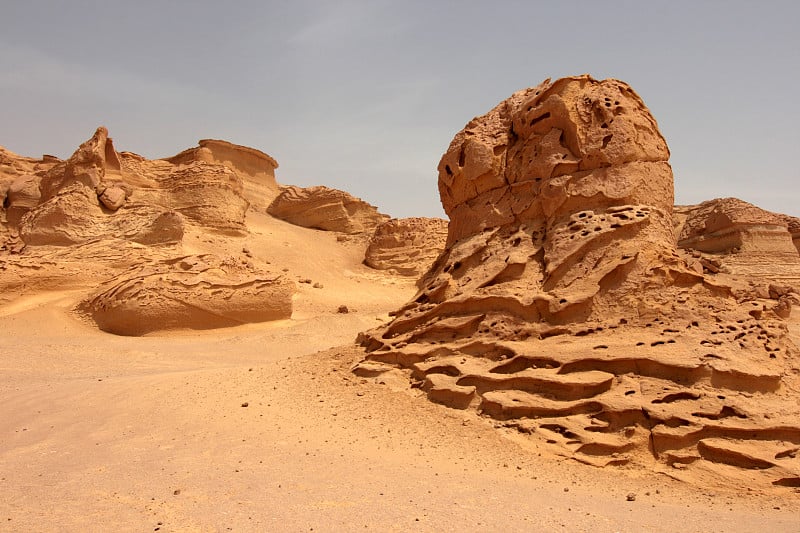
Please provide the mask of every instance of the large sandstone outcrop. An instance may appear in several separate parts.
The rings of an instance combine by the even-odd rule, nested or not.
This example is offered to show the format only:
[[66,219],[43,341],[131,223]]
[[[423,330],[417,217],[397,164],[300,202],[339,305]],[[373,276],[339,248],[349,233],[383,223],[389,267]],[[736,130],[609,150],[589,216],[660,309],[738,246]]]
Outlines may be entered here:
[[[221,259],[210,256],[191,257],[187,253],[213,249],[215,239],[246,235],[247,188],[264,203],[278,192],[274,179],[275,160],[260,152],[221,141],[202,141],[196,151],[188,151],[174,160],[149,160],[129,152],[117,153],[106,129],[101,127],[64,162],[47,156],[37,161],[0,149],[0,192],[3,200],[0,221],[0,269],[3,279],[1,300],[6,301],[23,292],[92,288],[105,281],[100,290],[82,308],[104,330],[129,336],[175,328],[212,328],[291,317],[293,284],[281,276],[252,265],[251,258]],[[184,249],[184,232],[194,236]]]
[[208,329],[290,318],[292,313],[292,298],[294,283],[282,276],[229,258],[221,258],[210,255],[180,257],[151,263],[131,269],[101,285],[95,293],[80,305],[80,310],[87,315],[104,331],[120,335],[139,335],[173,329]]
[[304,188],[293,186],[283,187],[281,192],[268,207],[268,213],[275,217],[299,226],[351,234],[360,233],[371,233],[381,223],[390,218],[378,212],[377,208],[346,192],[322,186]]
[[388,271],[401,275],[419,277],[428,270],[444,248],[447,236],[447,221],[436,218],[405,218],[403,219],[392,219],[381,224],[377,227],[367,246],[364,263],[371,268]]
[[[20,235],[27,245],[69,245],[101,238],[119,238],[147,244],[175,243],[181,241],[185,222],[227,234],[242,234],[246,232],[245,217],[249,204],[246,199],[243,177],[230,167],[237,166],[255,172],[259,152],[219,141],[207,141],[214,151],[201,144],[200,150],[212,155],[192,159],[187,156],[174,163],[162,160],[150,161],[130,153],[118,154],[106,129],[101,126],[90,139],[82,144],[67,161],[55,161],[37,173],[16,176],[6,190],[6,219],[12,227],[18,227]],[[262,153],[264,161],[264,175],[274,171],[276,162]],[[219,164],[215,158],[226,157],[235,159],[234,163]],[[246,155],[238,159],[232,156],[240,152]],[[274,186],[274,175],[269,176]]]
[[725,273],[707,274],[677,249],[673,225],[673,185],[668,149],[653,117],[639,96],[624,82],[580,76],[556,80],[516,93],[485,115],[473,119],[455,138],[439,164],[439,191],[450,221],[447,247],[423,279],[417,296],[398,311],[392,323],[358,336],[368,354],[353,372],[369,377],[399,368],[434,401],[458,408],[474,408],[531,438],[580,461],[599,465],[637,463],[679,475],[686,468],[704,468],[722,463],[738,467],[774,484],[800,484],[800,427],[798,351],[788,337],[784,317],[791,289],[765,294],[735,285]]

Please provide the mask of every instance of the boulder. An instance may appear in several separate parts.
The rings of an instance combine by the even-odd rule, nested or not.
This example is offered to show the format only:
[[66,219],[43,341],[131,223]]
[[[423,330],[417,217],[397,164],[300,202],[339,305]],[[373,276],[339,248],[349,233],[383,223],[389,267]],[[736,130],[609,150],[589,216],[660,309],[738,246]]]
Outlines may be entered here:
[[364,233],[372,233],[378,225],[388,219],[389,217],[378,212],[377,208],[343,191],[322,186],[304,188],[293,186],[283,187],[281,192],[269,206],[267,212],[273,216],[299,226],[329,231],[333,231],[351,234]]
[[208,329],[290,318],[292,313],[292,298],[294,283],[282,276],[237,260],[209,255],[198,255],[158,261],[130,269],[105,283],[79,306],[79,311],[91,318],[103,331],[119,335],[136,336],[173,329]]

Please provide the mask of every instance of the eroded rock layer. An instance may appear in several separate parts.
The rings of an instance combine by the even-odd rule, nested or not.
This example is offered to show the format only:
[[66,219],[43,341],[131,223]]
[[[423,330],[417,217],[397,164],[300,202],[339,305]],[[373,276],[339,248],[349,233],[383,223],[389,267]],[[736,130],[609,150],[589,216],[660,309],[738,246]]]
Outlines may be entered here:
[[688,252],[678,250],[673,225],[673,186],[667,146],[645,104],[626,83],[581,76],[552,81],[517,93],[468,125],[456,136],[439,164],[439,190],[450,221],[447,247],[420,282],[421,289],[388,325],[358,336],[368,353],[354,371],[366,377],[399,368],[432,400],[457,408],[472,408],[578,460],[597,465],[641,463],[677,473],[684,468],[723,464],[760,472],[769,483],[800,485],[800,406],[800,366],[797,349],[787,335],[786,311],[798,297],[792,286],[770,293],[763,281],[745,284],[723,272],[709,273]]
[[365,264],[375,269],[391,271],[400,275],[419,277],[428,270],[444,248],[447,236],[447,221],[436,218],[406,218],[404,219],[392,219],[379,225],[370,240],[365,253]]
[[281,192],[268,207],[268,213],[275,217],[299,226],[351,234],[362,233],[372,233],[379,224],[390,218],[378,212],[377,208],[360,199],[353,196],[346,192],[322,186],[304,188],[293,186],[283,187]]
[[[6,302],[23,292],[85,290],[106,283],[82,308],[103,330],[131,336],[174,328],[212,328],[291,317],[293,283],[256,265],[249,255],[223,260],[209,255],[189,256],[199,250],[208,250],[215,238],[247,237],[245,218],[249,206],[248,195],[264,203],[278,193],[273,172],[278,163],[262,152],[220,141],[202,140],[199,148],[186,151],[169,160],[149,160],[129,152],[118,153],[106,129],[102,126],[65,161],[46,156],[39,160],[22,157],[0,148],[0,271],[2,278],[0,301]],[[183,249],[186,234],[192,239]]]
[[800,257],[797,237],[800,233],[800,220],[794,217],[770,212],[735,198],[714,199],[695,206],[676,206],[675,211],[679,247],[691,251],[701,262],[707,272],[723,272],[753,280],[777,281],[800,287]]
[[292,313],[292,298],[294,283],[282,276],[230,258],[222,258],[211,255],[182,257],[154,262],[127,271],[103,284],[96,293],[81,304],[80,309],[104,331],[120,335],[138,335],[172,329],[208,329],[290,318]]

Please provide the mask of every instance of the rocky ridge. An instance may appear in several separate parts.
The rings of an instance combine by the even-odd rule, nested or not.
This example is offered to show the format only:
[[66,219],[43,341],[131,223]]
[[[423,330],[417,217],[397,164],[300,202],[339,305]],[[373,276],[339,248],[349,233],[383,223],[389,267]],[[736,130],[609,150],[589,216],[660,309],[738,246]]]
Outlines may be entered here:
[[374,269],[390,271],[399,275],[419,277],[427,271],[444,249],[447,236],[447,221],[435,218],[406,218],[402,219],[392,219],[382,223],[376,228],[367,246],[364,263]]

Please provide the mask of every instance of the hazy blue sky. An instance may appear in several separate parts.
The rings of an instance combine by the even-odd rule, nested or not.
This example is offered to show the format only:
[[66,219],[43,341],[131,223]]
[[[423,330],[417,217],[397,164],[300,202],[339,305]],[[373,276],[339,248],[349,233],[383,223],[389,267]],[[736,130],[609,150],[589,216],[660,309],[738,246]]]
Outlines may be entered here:
[[285,184],[322,184],[347,190],[394,216],[441,216],[435,166],[455,133],[472,117],[484,113],[513,92],[551,77],[587,73],[599,78],[614,77],[629,82],[652,110],[671,149],[678,203],[693,203],[714,197],[736,196],[765,208],[799,216],[800,140],[800,1],[467,1],[300,1],[0,0],[0,144],[22,155],[54,154],[65,158],[101,124],[108,127],[118,149],[137,152],[149,158],[170,156],[204,138],[219,138],[264,150],[279,161],[278,180]]

